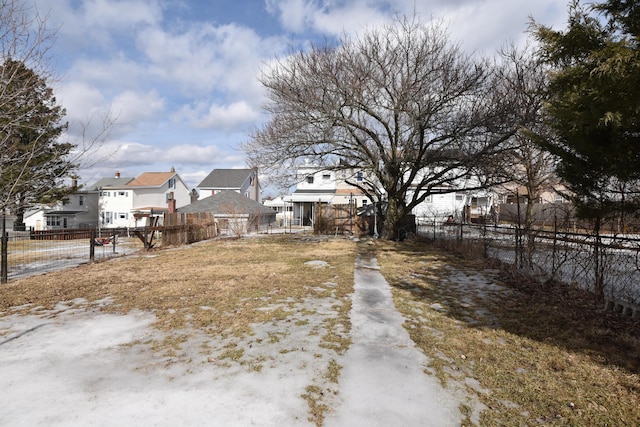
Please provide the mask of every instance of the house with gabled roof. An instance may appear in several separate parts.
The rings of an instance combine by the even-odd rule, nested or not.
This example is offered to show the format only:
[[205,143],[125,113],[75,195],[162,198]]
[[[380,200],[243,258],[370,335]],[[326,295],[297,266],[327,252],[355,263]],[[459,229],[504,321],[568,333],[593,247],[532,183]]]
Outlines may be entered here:
[[98,192],[94,187],[78,188],[76,180],[73,179],[71,191],[64,199],[51,204],[39,205],[33,207],[25,212],[24,217],[24,224],[27,229],[40,230],[88,229],[96,228],[98,224]]
[[218,192],[213,195],[193,202],[176,210],[181,213],[211,213],[213,214],[219,229],[222,234],[232,234],[241,235],[247,232],[263,230],[271,226],[275,225],[276,217],[276,211],[240,194],[236,191],[227,190]]
[[261,192],[258,180],[258,174],[256,169],[213,169],[209,175],[203,179],[197,187],[199,194],[199,198],[202,199],[226,191],[234,191],[261,204]]
[[298,167],[297,172],[298,183],[294,192],[290,195],[284,197],[284,202],[292,206],[292,225],[313,226],[316,219],[316,207],[320,204],[345,205],[349,206],[349,210],[354,214],[358,208],[362,208],[372,201],[357,187],[349,182],[361,182],[365,177],[364,172],[355,167],[337,170],[333,168],[306,163]]
[[145,172],[135,178],[121,178],[119,173],[109,180],[101,180],[92,187],[99,187],[99,194],[100,226],[107,228],[134,227],[149,225],[149,218],[162,215],[166,212],[175,211],[176,208],[189,204],[191,200],[191,194],[187,186],[173,167],[169,172]]

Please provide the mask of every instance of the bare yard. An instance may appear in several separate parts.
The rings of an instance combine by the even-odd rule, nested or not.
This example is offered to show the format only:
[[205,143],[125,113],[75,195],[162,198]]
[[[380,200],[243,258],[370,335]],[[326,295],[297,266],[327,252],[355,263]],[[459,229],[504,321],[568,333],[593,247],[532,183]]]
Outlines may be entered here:
[[574,289],[531,284],[479,263],[460,259],[418,242],[365,242],[310,236],[268,236],[234,240],[216,240],[179,248],[153,251],[13,281],[0,289],[0,387],[11,392],[0,394],[0,425],[114,425],[134,422],[159,425],[324,425],[340,401],[341,371],[352,341],[350,313],[354,281],[354,265],[357,252],[374,254],[392,290],[396,308],[402,313],[409,336],[428,358],[425,375],[436,377],[444,387],[462,389],[467,397],[459,407],[466,425],[636,425],[640,424],[640,325],[604,312],[588,296]]

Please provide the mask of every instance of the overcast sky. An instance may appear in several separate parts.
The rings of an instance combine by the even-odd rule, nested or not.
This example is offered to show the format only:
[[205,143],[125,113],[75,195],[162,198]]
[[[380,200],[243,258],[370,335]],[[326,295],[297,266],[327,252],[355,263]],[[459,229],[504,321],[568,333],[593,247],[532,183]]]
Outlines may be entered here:
[[238,145],[247,138],[248,133],[265,119],[261,107],[264,92],[257,79],[262,64],[293,49],[304,49],[308,41],[330,39],[390,21],[397,14],[412,15],[415,9],[423,21],[433,18],[442,19],[448,27],[452,39],[461,43],[467,50],[491,54],[509,40],[523,42],[530,16],[540,23],[564,29],[568,3],[564,0],[93,0],[35,0],[40,14],[48,14],[48,27],[58,29],[57,40],[51,53],[59,80],[55,85],[58,102],[66,109],[70,127],[69,138],[77,140],[83,125],[88,125],[88,136],[96,135],[101,119],[109,112],[118,120],[102,150],[111,155],[89,169],[81,171],[82,182],[91,183],[118,170],[124,176],[135,176],[147,171],[167,171],[173,166],[190,187],[195,187],[212,169],[247,167]]

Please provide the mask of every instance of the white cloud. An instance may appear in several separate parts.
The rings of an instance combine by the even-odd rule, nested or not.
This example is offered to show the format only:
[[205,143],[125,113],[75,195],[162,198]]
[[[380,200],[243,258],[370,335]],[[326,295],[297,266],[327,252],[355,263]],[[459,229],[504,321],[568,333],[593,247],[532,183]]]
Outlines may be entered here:
[[226,132],[240,131],[251,124],[255,124],[260,118],[260,112],[245,101],[240,101],[222,105],[213,103],[209,105],[204,103],[200,103],[194,106],[186,106],[182,110],[176,117],[176,119],[186,121],[196,128],[206,128]]
[[534,2],[527,0],[512,0],[508,2],[501,0],[436,0],[428,2],[415,2],[415,0],[349,0],[345,1],[323,0],[267,0],[267,11],[277,16],[283,27],[292,32],[303,33],[310,31],[331,36],[340,36],[346,32],[352,34],[390,22],[394,15],[412,16],[415,11],[423,22],[432,19],[442,19],[448,26],[453,40],[461,42],[468,50],[481,50],[492,52],[509,40],[519,41],[525,39],[530,15],[540,22],[551,25],[556,24],[565,18],[565,4],[556,0],[541,0]]
[[56,0],[55,7],[51,4],[51,0],[36,0],[37,9],[42,15],[46,15],[51,28],[61,28],[58,32],[64,43],[77,46],[87,46],[95,44],[104,47],[115,48],[115,40],[121,35],[141,26],[156,25],[162,20],[162,9],[159,2],[155,0],[84,0],[76,7],[77,2],[70,0]]
[[242,94],[246,96],[255,95],[261,88],[255,76],[263,59],[283,50],[285,44],[277,39],[262,40],[253,30],[235,25],[214,26],[209,24],[194,24],[185,32],[175,34],[160,28],[150,28],[141,32],[136,44],[148,62],[148,71],[162,82],[167,82],[180,88],[185,96],[197,96],[215,91]]
[[79,172],[83,183],[89,184],[105,177],[112,177],[117,170],[122,176],[134,177],[149,171],[169,171],[173,166],[190,188],[194,187],[215,168],[243,167],[245,160],[235,152],[227,152],[215,145],[175,144],[168,148],[152,145],[120,140],[111,140],[96,149]]
[[267,10],[271,13],[279,15],[279,19],[282,26],[289,31],[297,33],[302,33],[307,29],[309,16],[313,13],[315,6],[313,3],[305,0],[266,0]]
[[78,80],[101,87],[104,90],[108,90],[116,92],[124,88],[133,89],[137,89],[141,86],[146,87],[150,85],[149,76],[145,64],[120,56],[97,55],[92,58],[82,58],[75,61],[71,64],[67,73],[66,79],[73,80]]
[[101,92],[95,87],[83,82],[72,82],[62,85],[58,90],[58,101],[67,109],[67,119],[71,121],[84,121],[94,113],[103,108],[105,100]]
[[118,119],[118,124],[128,126],[153,118],[163,111],[165,106],[165,100],[154,90],[145,93],[127,90],[117,96],[113,99],[111,109],[113,113]]

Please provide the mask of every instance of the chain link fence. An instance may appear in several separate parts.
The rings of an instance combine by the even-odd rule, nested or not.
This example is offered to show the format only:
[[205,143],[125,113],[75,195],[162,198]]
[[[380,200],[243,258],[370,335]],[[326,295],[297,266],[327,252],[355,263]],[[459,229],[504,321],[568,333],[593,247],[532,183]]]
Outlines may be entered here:
[[36,274],[68,268],[92,261],[97,261],[138,251],[143,247],[142,243],[137,237],[129,237],[126,232],[119,231],[115,233],[111,231],[104,237],[96,237],[96,233],[89,230],[61,230],[44,233],[6,231],[1,241],[0,250],[2,257],[2,264],[0,270],[0,278],[3,283],[9,280]]
[[640,239],[633,236],[610,234],[593,234],[553,230],[535,229],[526,230],[518,226],[479,224],[442,223],[435,221],[422,221],[417,233],[424,237],[435,240],[451,248],[472,253],[481,252],[485,258],[498,259],[503,263],[514,267],[520,272],[541,281],[558,281],[585,289],[605,300],[607,308],[628,314],[640,319]]

